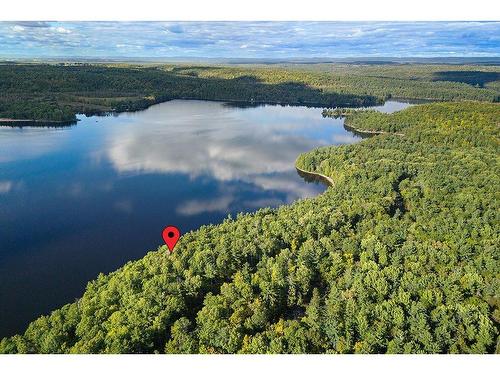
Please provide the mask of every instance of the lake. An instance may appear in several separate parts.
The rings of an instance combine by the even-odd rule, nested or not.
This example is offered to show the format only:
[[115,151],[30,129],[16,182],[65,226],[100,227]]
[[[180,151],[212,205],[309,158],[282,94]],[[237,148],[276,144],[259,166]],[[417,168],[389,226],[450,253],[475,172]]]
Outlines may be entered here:
[[[0,337],[22,332],[33,319],[74,300],[82,294],[87,282],[99,274],[113,271],[129,260],[138,259],[162,244],[161,231],[168,223],[178,226],[183,234],[204,224],[220,222],[230,214],[253,211],[263,207],[274,207],[319,194],[326,188],[320,183],[308,183],[298,175],[293,163],[299,154],[319,146],[347,144],[359,141],[359,137],[343,128],[343,119],[321,118],[321,108],[268,105],[243,108],[219,102],[176,100],[153,106],[143,111],[104,117],[79,117],[78,125],[57,128],[27,127],[20,128],[0,127]],[[389,113],[407,107],[410,103],[390,101],[376,109]]]

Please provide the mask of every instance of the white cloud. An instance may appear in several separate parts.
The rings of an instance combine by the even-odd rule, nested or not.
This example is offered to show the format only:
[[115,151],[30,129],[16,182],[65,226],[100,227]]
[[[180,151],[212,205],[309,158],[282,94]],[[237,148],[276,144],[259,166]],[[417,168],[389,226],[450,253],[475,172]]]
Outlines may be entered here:
[[121,200],[123,201],[119,201],[115,202],[114,207],[117,211],[124,213],[130,214],[133,210],[133,206],[131,201],[129,200]]
[[55,30],[55,31],[62,34],[67,34],[71,33],[71,30],[67,29],[63,27],[57,27],[53,29]]
[[[40,24],[0,22],[0,43],[3,55],[32,55],[37,57],[68,54],[74,56],[85,52],[85,56],[135,56],[167,57],[171,56],[200,57],[345,57],[368,56],[440,56],[452,53],[465,56],[500,56],[499,46],[500,22],[171,22],[167,23],[153,22],[52,22]],[[123,49],[117,46],[125,42],[137,48]],[[17,43],[1,43],[12,39],[12,35]]]
[[24,160],[38,157],[43,155],[57,152],[64,144],[68,140],[69,132],[57,129],[49,129],[38,127],[25,127],[22,132],[18,132],[12,133],[4,139],[0,138],[0,163],[5,162]]
[[[296,158],[299,154],[324,144],[322,139],[312,139],[305,135],[310,128],[312,134],[318,131],[332,131],[321,116],[320,109],[270,106],[253,111],[227,111],[223,104],[211,102],[173,101],[151,107],[140,114],[141,126],[134,122],[135,114],[120,115],[127,119],[110,136],[107,156],[118,173],[126,174],[161,173],[179,173],[188,175],[191,179],[208,177],[229,186],[233,181],[245,182],[249,188],[258,191],[275,191],[286,196],[287,202],[317,194],[317,188],[304,182],[297,175],[294,164]],[[202,212],[225,211],[231,203],[229,199],[216,197],[209,201],[195,201],[183,203],[179,212],[186,215],[194,215]],[[345,132],[339,124],[338,130]]]
[[[221,103],[199,102],[198,107],[191,102],[175,101],[152,107],[147,111],[141,113],[141,120],[148,123],[148,128],[133,126],[120,128],[119,133],[113,134],[108,151],[109,157],[116,169],[121,172],[155,172],[186,173],[192,178],[207,174],[220,181],[242,180],[251,182],[255,175],[295,171],[294,162],[298,154],[311,149],[318,145],[318,141],[302,136],[293,134],[293,121],[283,116],[280,108],[269,109],[269,114],[274,120],[262,126],[254,126],[251,111],[236,119],[227,116],[235,116],[236,112],[227,112]],[[316,120],[322,121],[319,111],[309,113],[310,119],[314,116]],[[166,133],[165,128],[171,130],[167,139],[157,136]],[[209,123],[197,120],[200,116],[211,119]],[[310,126],[324,127],[324,123],[320,124],[312,121]],[[298,118],[303,118],[304,114],[297,113]],[[193,138],[193,132],[199,136]]]
[[191,200],[183,202],[177,209],[177,213],[187,216],[191,216],[209,212],[227,212],[231,203],[233,202],[234,198],[230,196],[223,196],[218,198],[206,200]]
[[0,194],[5,194],[9,192],[12,189],[13,185],[12,181],[0,181]]
[[246,207],[253,208],[272,207],[276,207],[284,203],[281,199],[273,198],[261,198],[263,199],[249,200],[245,201],[244,204]]

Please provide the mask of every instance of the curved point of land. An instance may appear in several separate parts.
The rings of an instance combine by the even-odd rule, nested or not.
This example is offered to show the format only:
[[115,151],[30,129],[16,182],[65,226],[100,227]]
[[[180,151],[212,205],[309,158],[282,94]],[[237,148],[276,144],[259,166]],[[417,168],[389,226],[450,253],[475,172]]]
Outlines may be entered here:
[[400,136],[404,136],[404,134],[403,133],[391,132],[379,130],[368,130],[357,128],[347,124],[346,125],[344,121],[344,128],[352,132],[361,136],[371,136],[375,135],[388,134]]
[[334,186],[334,182],[333,179],[323,174],[316,172],[307,171],[297,166],[297,159],[295,162],[295,167],[299,173],[315,178],[319,178],[321,180],[325,182],[330,186]]

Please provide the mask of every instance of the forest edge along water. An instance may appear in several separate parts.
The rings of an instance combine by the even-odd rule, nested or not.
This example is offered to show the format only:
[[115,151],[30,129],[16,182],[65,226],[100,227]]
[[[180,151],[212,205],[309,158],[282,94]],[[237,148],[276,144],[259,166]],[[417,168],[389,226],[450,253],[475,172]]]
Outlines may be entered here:
[[[220,102],[189,100],[174,100],[152,106],[145,110],[109,116],[79,116],[77,125],[69,127],[0,127],[0,199],[2,210],[0,230],[0,299],[0,337],[21,332],[29,321],[73,300],[81,294],[87,282],[99,274],[113,271],[128,261],[142,257],[148,249],[154,249],[161,241],[158,235],[166,223],[177,223],[183,233],[211,223],[219,223],[228,215],[254,211],[262,207],[274,207],[321,194],[327,181],[294,168],[297,155],[317,147],[358,142],[361,138],[343,128],[343,119],[322,118],[320,108],[293,106],[267,105],[241,107]],[[400,110],[411,104],[389,101],[377,109],[384,111]]]

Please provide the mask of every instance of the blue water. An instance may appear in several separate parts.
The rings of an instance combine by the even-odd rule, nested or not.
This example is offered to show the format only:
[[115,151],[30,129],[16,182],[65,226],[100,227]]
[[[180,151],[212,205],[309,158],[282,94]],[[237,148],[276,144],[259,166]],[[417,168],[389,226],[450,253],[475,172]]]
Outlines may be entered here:
[[[294,162],[299,154],[319,146],[357,142],[361,139],[343,128],[343,119],[323,119],[319,108],[276,106],[268,105],[250,108],[239,108],[216,102],[177,100],[156,105],[144,111],[105,117],[80,117],[77,125],[61,128],[18,128],[0,127],[0,337],[21,332],[31,320],[79,297],[84,290],[86,283],[101,272],[107,273],[159,246],[162,242],[161,231],[166,224],[175,224],[184,233],[205,224],[221,222],[229,214],[252,211],[262,207],[273,207],[316,195],[325,190],[322,184],[305,182],[296,172]],[[391,111],[407,107],[407,103],[388,102],[378,110]]]

